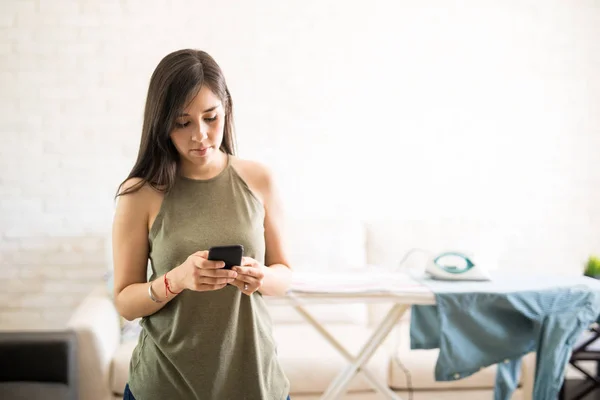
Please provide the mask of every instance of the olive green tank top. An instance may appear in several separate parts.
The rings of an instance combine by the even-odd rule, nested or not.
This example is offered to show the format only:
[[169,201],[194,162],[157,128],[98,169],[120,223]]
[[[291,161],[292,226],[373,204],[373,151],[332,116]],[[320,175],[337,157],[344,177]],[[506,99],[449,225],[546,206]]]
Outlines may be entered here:
[[[236,286],[228,285],[221,290],[204,292],[185,290],[153,315],[141,318],[142,331],[131,358],[129,384],[131,392],[137,400],[239,400],[285,400],[289,391],[289,382],[278,362],[269,313],[261,294],[256,292],[250,296],[245,295]],[[244,254],[263,264],[265,252],[264,231],[264,208],[232,166],[228,155],[225,169],[212,179],[198,180],[178,176],[172,190],[165,194],[160,210],[151,228],[149,235],[152,280],[184,262],[190,254],[219,245],[243,244]]]

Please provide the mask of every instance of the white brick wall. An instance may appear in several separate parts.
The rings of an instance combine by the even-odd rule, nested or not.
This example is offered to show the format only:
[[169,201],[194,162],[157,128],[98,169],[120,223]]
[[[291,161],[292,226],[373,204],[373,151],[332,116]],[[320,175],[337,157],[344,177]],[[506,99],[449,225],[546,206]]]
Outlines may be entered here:
[[596,158],[600,145],[600,10],[599,2],[469,0],[465,2],[403,0],[399,2],[303,1],[213,2],[183,1],[2,0],[0,12],[0,273],[7,278],[1,292],[0,328],[61,326],[82,295],[100,281],[105,268],[105,242],[110,226],[114,191],[131,166],[137,151],[144,98],[149,77],[160,58],[177,48],[194,47],[208,50],[224,68],[234,99],[241,156],[260,159],[275,169],[288,211],[295,215],[348,215],[368,219],[398,218],[432,221],[472,218],[499,223],[507,233],[513,257],[531,261],[532,268],[573,269],[591,252],[600,252],[600,169]]
[[0,295],[3,306],[0,312],[1,328],[57,328],[62,326],[75,306],[94,284],[101,282],[106,263],[102,257],[105,245],[102,237],[80,235],[72,237],[4,237],[0,247],[3,274],[7,275],[9,283]]

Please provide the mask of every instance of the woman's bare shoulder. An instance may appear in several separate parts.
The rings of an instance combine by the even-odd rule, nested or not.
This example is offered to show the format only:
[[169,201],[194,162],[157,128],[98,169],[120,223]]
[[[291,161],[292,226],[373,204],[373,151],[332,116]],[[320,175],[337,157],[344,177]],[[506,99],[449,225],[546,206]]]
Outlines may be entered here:
[[255,160],[241,159],[241,158],[231,156],[231,164],[238,174],[246,183],[253,192],[258,195],[258,196],[263,203],[269,195],[271,184],[271,173],[268,167],[264,164]]
[[231,159],[232,166],[234,167],[239,174],[244,174],[255,183],[262,184],[266,183],[271,177],[271,173],[268,167],[264,164],[260,162],[254,160],[244,159],[237,157],[232,156]]
[[134,177],[126,180],[119,189],[118,202],[126,203],[128,208],[131,207],[135,207],[139,208],[138,211],[149,211],[156,202],[162,200],[164,193],[161,189],[155,187],[143,179],[138,177]]
[[129,190],[133,189],[133,192],[147,193],[154,194],[160,194],[164,193],[165,187],[158,185],[154,185],[150,183],[142,178],[138,177],[132,177],[123,182],[118,193],[122,193]]

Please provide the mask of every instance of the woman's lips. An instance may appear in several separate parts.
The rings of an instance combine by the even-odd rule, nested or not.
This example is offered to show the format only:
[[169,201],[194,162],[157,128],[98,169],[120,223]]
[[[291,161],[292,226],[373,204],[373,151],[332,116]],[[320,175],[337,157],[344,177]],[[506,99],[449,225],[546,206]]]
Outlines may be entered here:
[[212,148],[210,147],[205,147],[207,148],[192,149],[191,152],[193,155],[202,157],[207,155],[208,151]]

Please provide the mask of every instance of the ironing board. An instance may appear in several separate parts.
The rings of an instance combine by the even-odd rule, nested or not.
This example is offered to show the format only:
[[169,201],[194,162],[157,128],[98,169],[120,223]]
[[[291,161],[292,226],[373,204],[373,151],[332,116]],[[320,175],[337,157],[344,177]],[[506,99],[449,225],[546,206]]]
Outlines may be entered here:
[[[296,273],[290,289],[285,297],[268,299],[269,303],[276,305],[291,305],[313,327],[347,360],[348,364],[330,384],[320,399],[325,400],[342,398],[353,378],[360,372],[376,391],[380,392],[386,399],[401,400],[399,396],[392,391],[387,384],[375,376],[365,367],[368,361],[381,345],[406,311],[413,305],[435,305],[435,296],[427,287],[415,281],[406,274],[397,272],[375,272],[369,269],[347,272],[343,274],[322,272],[311,274]],[[329,331],[306,310],[306,306],[314,304],[335,304],[338,303],[390,303],[394,304],[362,346],[357,356],[353,356]]]

